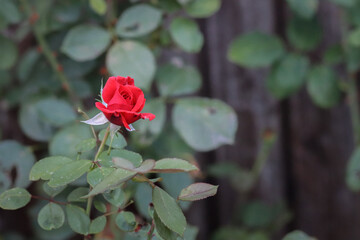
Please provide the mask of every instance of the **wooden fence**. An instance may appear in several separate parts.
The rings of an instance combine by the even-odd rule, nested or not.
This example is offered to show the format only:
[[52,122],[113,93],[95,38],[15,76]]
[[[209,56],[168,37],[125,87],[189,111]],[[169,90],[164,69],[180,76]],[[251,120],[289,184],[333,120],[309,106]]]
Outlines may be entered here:
[[[268,70],[247,70],[232,64],[225,58],[230,41],[240,34],[256,30],[284,35],[286,23],[290,13],[286,6],[285,0],[223,0],[221,10],[214,16],[201,22],[206,41],[204,49],[196,60],[202,71],[204,78],[203,94],[223,100],[232,106],[238,114],[239,124],[235,145],[222,147],[215,151],[201,155],[204,167],[211,162],[221,162],[232,161],[246,167],[251,165],[259,147],[262,131],[268,128],[276,131],[279,135],[278,141],[262,174],[257,191],[257,196],[269,202],[285,200],[292,210],[295,217],[284,232],[294,229],[300,229],[321,240],[353,240],[360,239],[360,195],[349,191],[345,184],[345,171],[347,162],[354,147],[348,106],[344,103],[330,110],[322,110],[312,104],[307,93],[303,90],[287,100],[279,102],[273,99],[265,88],[265,80]],[[220,226],[228,224],[235,206],[235,192],[226,182],[220,181],[220,191],[216,198],[194,205],[195,212],[191,215],[193,222],[201,226],[201,240],[209,239],[210,233]],[[318,16],[324,29],[323,48],[340,40],[340,9],[330,2],[323,0],[320,4]]]

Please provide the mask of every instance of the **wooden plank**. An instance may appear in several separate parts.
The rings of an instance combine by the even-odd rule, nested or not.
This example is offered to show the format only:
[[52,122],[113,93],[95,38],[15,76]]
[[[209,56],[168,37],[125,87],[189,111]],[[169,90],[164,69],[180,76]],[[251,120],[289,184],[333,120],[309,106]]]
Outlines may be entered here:
[[[204,86],[205,94],[211,97],[220,99],[233,107],[237,113],[239,122],[239,127],[236,137],[236,143],[232,146],[224,146],[215,151],[212,156],[216,158],[216,162],[233,161],[244,167],[250,167],[253,163],[258,150],[263,130],[268,129],[279,132],[278,106],[265,89],[264,82],[267,72],[263,70],[250,70],[241,68],[229,62],[226,57],[227,49],[231,41],[240,34],[255,30],[270,33],[274,31],[274,23],[273,6],[271,1],[255,0],[239,0],[235,1],[222,1],[222,8],[216,15],[205,21],[204,27],[206,44],[199,62],[205,79]],[[271,202],[276,202],[283,198],[284,193],[282,177],[282,167],[279,147],[276,148],[271,156],[265,168],[260,180],[259,195]],[[218,210],[219,224],[224,225],[230,222],[236,206],[236,200],[240,194],[234,192],[227,182],[221,181],[217,200],[218,205],[211,208]]]
[[[348,107],[344,104],[330,110],[322,110],[314,106],[304,90],[291,101],[291,114],[292,156],[295,192],[295,226],[320,239],[334,240],[343,239],[360,239],[360,228],[355,227],[354,223],[360,222],[360,199],[358,195],[350,192],[345,185],[345,171],[347,162],[354,146],[349,111]],[[324,41],[321,45],[325,47],[340,40],[340,10],[332,4],[324,1],[320,6],[320,16],[324,31]]]

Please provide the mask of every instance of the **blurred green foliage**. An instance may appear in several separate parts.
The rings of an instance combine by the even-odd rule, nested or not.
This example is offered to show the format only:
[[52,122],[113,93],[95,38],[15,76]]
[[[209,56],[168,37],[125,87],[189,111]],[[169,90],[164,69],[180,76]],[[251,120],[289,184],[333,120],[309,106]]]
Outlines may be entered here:
[[[71,0],[1,0],[0,19],[0,98],[5,111],[16,111],[18,124],[27,141],[4,140],[0,143],[0,206],[6,209],[15,209],[26,205],[32,198],[49,199],[30,208],[31,215],[39,221],[34,225],[35,239],[68,239],[74,232],[85,235],[94,234],[100,238],[104,235],[103,229],[111,229],[113,235],[129,239],[145,239],[150,225],[145,226],[146,219],[156,217],[148,212],[149,202],[154,201],[157,224],[154,238],[161,239],[176,232],[180,235],[186,230],[184,239],[195,239],[198,231],[195,227],[187,226],[181,210],[173,199],[177,197],[183,189],[194,182],[193,176],[180,173],[172,175],[166,171],[190,171],[198,168],[185,160],[167,159],[165,157],[176,157],[185,159],[195,164],[194,152],[212,150],[224,144],[233,143],[237,126],[236,114],[232,108],[221,101],[204,98],[188,98],[201,88],[202,76],[196,66],[183,60],[182,56],[187,53],[199,53],[204,43],[204,37],[195,19],[209,17],[220,8],[220,0],[203,1],[199,0],[184,1],[170,0],[139,1]],[[98,141],[106,135],[104,126],[96,127],[94,136],[89,126],[77,122],[96,115],[98,111],[92,107],[101,85],[111,75],[132,76],[135,80],[135,84],[143,90],[148,101],[143,110],[156,114],[154,122],[141,121],[134,124],[136,132],[129,134],[117,134],[106,142],[106,151],[99,155],[102,167],[89,171]],[[195,185],[187,190],[185,200],[196,200],[216,193],[211,185]],[[145,180],[135,174],[152,169],[161,173],[151,175],[154,182],[163,180],[160,184],[169,194],[159,188],[151,195],[152,189],[140,182]],[[84,195],[92,196],[99,193],[94,199],[94,205],[97,211],[91,219],[86,211]],[[135,199],[135,212],[123,211],[110,217],[110,224],[103,215],[132,203]],[[25,188],[29,186],[29,174],[37,189],[36,195],[30,195]],[[139,220],[145,227],[136,233],[125,233],[139,227]],[[230,121],[226,129],[215,131],[225,121]],[[171,58],[163,58],[166,51],[175,51]],[[181,201],[180,206],[187,209],[191,203]],[[156,164],[146,158],[163,159]],[[197,142],[191,139],[193,132],[197,132]],[[116,167],[123,166],[132,166],[131,171]],[[130,178],[134,178],[134,182],[122,184]],[[211,121],[210,125],[204,127],[205,121]],[[112,158],[119,158],[118,162],[112,162]],[[36,158],[42,159],[33,166]],[[6,130],[5,135],[12,131]]]

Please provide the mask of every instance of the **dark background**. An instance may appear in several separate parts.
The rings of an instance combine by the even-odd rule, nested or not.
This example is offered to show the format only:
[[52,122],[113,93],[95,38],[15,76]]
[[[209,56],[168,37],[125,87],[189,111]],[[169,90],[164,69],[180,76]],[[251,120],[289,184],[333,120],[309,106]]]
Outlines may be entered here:
[[[330,110],[323,110],[313,105],[304,89],[289,99],[280,102],[273,99],[265,88],[266,70],[248,70],[233,65],[226,59],[227,47],[237,35],[255,30],[284,36],[286,22],[290,12],[283,0],[223,0],[221,10],[210,18],[202,21],[201,24],[206,40],[204,49],[195,61],[200,65],[205,81],[203,89],[203,95],[221,99],[231,105],[238,114],[239,126],[235,145],[222,147],[215,151],[200,155],[202,158],[216,162],[235,162],[245,167],[252,164],[260,144],[263,129],[270,129],[278,133],[278,140],[264,169],[254,195],[263,199],[270,203],[285,201],[292,210],[293,218],[284,231],[287,232],[294,229],[301,229],[310,235],[322,240],[351,240],[360,239],[360,200],[359,195],[350,191],[345,184],[345,174],[347,162],[354,148],[349,110],[345,102]],[[227,182],[214,180],[220,184],[218,195],[213,199],[195,204],[193,208],[197,212],[192,214],[192,220],[200,226],[202,239],[209,239],[209,233],[220,225],[227,225],[230,221],[236,205],[236,193]],[[341,28],[340,23],[340,9],[329,1],[320,1],[318,16],[324,31],[322,49],[339,41]],[[316,60],[318,55],[314,54],[312,58]],[[203,213],[208,217],[202,218]]]

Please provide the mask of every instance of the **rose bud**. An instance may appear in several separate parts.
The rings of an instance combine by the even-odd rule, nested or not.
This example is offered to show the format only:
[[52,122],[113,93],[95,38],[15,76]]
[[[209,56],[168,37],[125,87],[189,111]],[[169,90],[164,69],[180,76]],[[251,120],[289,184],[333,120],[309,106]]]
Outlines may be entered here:
[[155,118],[155,115],[151,113],[140,113],[144,106],[146,99],[144,98],[144,94],[142,90],[134,85],[134,78],[118,76],[116,77],[110,77],[106,83],[100,94],[101,102],[96,102],[96,107],[102,112],[91,119],[83,122],[92,125],[101,125],[109,122],[111,123],[110,128],[118,130],[121,126],[125,127],[129,131],[133,131],[134,129],[131,124],[132,123],[140,119],[147,119],[151,121]]

